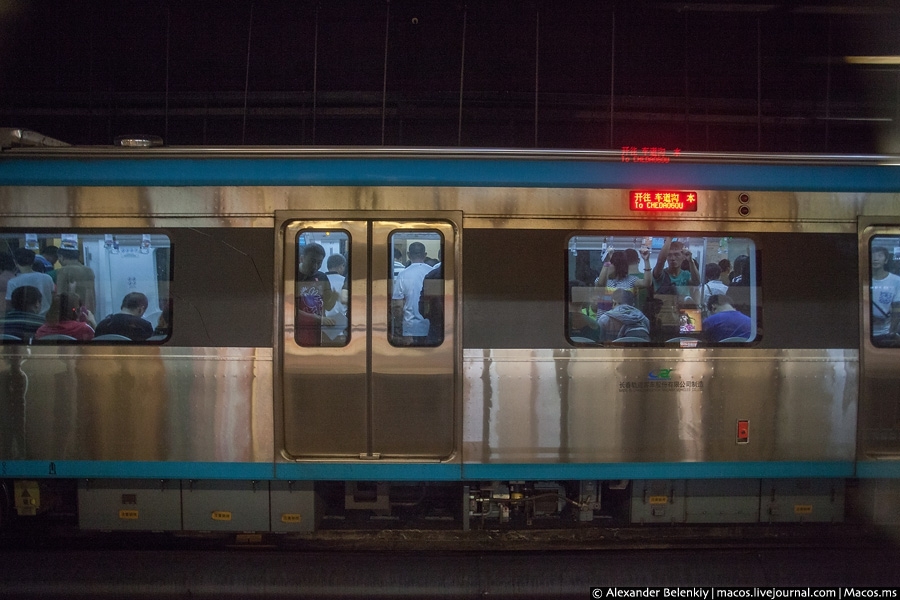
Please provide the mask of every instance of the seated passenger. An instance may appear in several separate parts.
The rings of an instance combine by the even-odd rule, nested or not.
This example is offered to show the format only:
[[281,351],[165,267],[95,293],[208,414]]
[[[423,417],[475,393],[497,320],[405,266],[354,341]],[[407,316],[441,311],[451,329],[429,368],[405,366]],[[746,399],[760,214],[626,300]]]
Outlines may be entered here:
[[34,339],[39,340],[49,335],[66,335],[81,341],[90,341],[95,335],[93,328],[96,324],[93,314],[81,305],[80,297],[74,293],[61,293],[54,296],[44,324],[35,333]]
[[143,293],[133,292],[126,295],[123,299],[119,313],[110,315],[97,324],[96,331],[96,336],[111,334],[122,335],[134,341],[143,341],[153,335],[153,327],[149,322],[142,318],[149,305],[147,297]]
[[637,337],[649,342],[649,320],[641,311],[634,307],[634,294],[624,289],[616,289],[612,295],[613,308],[601,315],[598,319],[599,330],[598,341],[611,341],[623,337]]
[[12,335],[24,340],[32,338],[37,330],[44,324],[44,318],[40,314],[42,302],[42,296],[38,288],[31,286],[23,286],[15,289],[9,302],[10,309],[0,323],[0,331],[5,334]]
[[751,319],[734,308],[730,297],[723,294],[717,294],[710,297],[707,301],[707,308],[710,316],[703,321],[702,330],[707,341],[716,342],[732,337],[738,337],[749,339],[751,332]]

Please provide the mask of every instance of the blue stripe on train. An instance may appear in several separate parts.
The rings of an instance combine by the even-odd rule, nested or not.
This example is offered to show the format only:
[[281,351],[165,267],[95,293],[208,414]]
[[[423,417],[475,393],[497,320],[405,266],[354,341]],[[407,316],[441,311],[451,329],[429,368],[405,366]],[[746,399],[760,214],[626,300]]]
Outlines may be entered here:
[[446,186],[597,187],[811,191],[896,191],[900,186],[900,168],[869,166],[774,165],[673,163],[669,164],[639,164],[560,159],[528,160],[487,157],[483,159],[459,158],[219,158],[69,159],[30,159],[23,156],[0,159],[0,185],[73,185],[208,186],[231,185],[355,185]]

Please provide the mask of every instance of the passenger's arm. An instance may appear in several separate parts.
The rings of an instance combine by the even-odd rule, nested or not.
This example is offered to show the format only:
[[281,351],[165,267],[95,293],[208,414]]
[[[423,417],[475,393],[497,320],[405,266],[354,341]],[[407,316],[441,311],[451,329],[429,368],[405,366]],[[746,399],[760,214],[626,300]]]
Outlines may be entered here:
[[653,274],[650,265],[650,248],[642,248],[639,252],[643,260],[643,266],[644,278],[634,283],[636,288],[651,288],[653,284]]
[[595,280],[594,285],[598,287],[605,287],[608,281],[609,275],[613,268],[610,262],[606,261],[603,266],[597,279]]
[[696,286],[700,285],[700,279],[699,272],[697,266],[695,262],[692,258],[691,251],[685,247],[684,254],[687,259],[689,266],[690,278],[689,285]]
[[671,243],[671,238],[666,237],[657,258],[656,265],[653,267],[652,274],[653,279],[660,279],[662,276],[664,267]]

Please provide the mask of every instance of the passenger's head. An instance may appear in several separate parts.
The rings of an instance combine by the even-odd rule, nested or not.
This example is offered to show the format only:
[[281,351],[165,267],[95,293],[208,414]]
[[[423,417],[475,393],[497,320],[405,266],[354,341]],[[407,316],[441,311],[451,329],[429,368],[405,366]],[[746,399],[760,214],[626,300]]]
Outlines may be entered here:
[[15,263],[20,267],[25,267],[29,268],[33,265],[35,257],[34,251],[21,247],[16,249],[15,248],[13,255]]
[[740,275],[742,285],[749,285],[750,267],[750,258],[746,255],[740,255],[735,259],[733,267],[732,280]]
[[721,311],[734,310],[732,306],[733,300],[728,296],[724,294],[716,294],[711,296],[707,300],[707,308],[709,313],[713,314]]
[[10,303],[13,310],[38,314],[42,305],[42,295],[38,288],[31,286],[21,286],[12,291]]
[[142,316],[146,311],[149,305],[148,298],[143,293],[137,292],[131,292],[124,297],[121,306],[121,310],[137,316]]
[[53,296],[52,302],[46,317],[47,323],[53,324],[66,321],[77,321],[81,302],[80,297],[74,293],[61,293]]
[[41,251],[41,255],[45,258],[53,265],[58,259],[59,253],[59,248],[53,245],[48,245]]
[[718,264],[714,263],[708,263],[705,267],[704,273],[707,282],[719,279],[721,273],[721,269]]
[[870,261],[873,268],[882,268],[888,271],[890,271],[893,264],[893,255],[887,248],[880,246],[876,246],[871,249]]
[[59,262],[65,265],[79,262],[79,251],[71,249],[59,249],[58,252]]
[[637,251],[632,248],[629,248],[624,251],[627,264],[629,265],[635,265],[640,263],[640,257]]
[[669,267],[673,268],[677,267],[680,268],[685,258],[684,253],[684,244],[679,241],[674,241],[670,244],[667,256],[667,260]]
[[635,302],[635,296],[631,291],[620,288],[613,291],[612,298],[614,305],[625,305],[634,306]]
[[334,272],[343,273],[346,268],[346,260],[343,255],[339,254],[333,254],[328,257],[326,265],[328,270]]
[[407,255],[411,262],[424,262],[426,255],[426,249],[424,245],[420,242],[414,242],[409,245],[407,251]]
[[325,258],[325,250],[319,243],[312,243],[303,247],[301,251],[300,262],[298,267],[300,272],[307,276],[313,275],[321,266]]
[[719,261],[718,264],[721,273],[727,274],[731,272],[732,266],[731,262],[727,258]]
[[7,271],[16,272],[16,264],[13,256],[7,253],[0,253],[0,272]]
[[628,274],[629,266],[626,258],[625,251],[618,251],[613,252],[610,258],[610,261],[613,266],[615,277],[615,279],[624,279]]

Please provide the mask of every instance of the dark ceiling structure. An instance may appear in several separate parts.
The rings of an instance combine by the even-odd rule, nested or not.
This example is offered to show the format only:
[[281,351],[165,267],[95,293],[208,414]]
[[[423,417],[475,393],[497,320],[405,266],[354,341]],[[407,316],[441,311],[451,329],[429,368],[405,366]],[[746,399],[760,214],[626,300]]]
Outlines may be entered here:
[[856,153],[900,153],[900,3],[893,1],[656,2],[584,0],[374,0],[98,1],[42,2],[7,0],[0,3],[0,126],[28,128],[74,144],[109,144],[119,135],[141,133],[161,136],[168,145],[284,145],[441,146],[592,149],[665,148],[670,150]]

